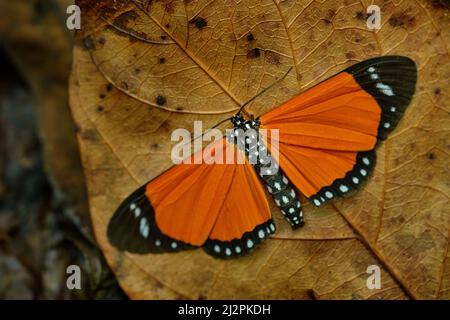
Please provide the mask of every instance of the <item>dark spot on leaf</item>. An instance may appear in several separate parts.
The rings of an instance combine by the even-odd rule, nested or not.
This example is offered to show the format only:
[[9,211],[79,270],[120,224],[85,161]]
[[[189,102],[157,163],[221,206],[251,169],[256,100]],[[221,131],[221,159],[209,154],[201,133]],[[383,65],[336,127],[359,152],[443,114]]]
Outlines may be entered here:
[[85,49],[91,51],[91,50],[95,50],[95,44],[93,39],[91,39],[93,38],[89,36],[87,37],[83,40],[83,44]]
[[156,149],[160,148],[160,145],[157,143],[153,143],[151,146],[152,149]]
[[350,60],[353,59],[357,58],[356,57],[356,54],[352,51],[350,51],[346,53],[346,58]]
[[434,93],[436,95],[440,95],[441,93],[441,89],[439,88],[435,88]]
[[106,96],[106,95],[102,93],[102,94],[99,95],[100,99],[104,99]]
[[367,14],[363,11],[358,11],[355,16],[355,18],[359,20],[364,21],[367,19]]
[[160,106],[162,106],[166,104],[166,98],[164,96],[160,95],[159,94],[156,98],[156,104]]
[[95,130],[91,129],[86,129],[88,130],[82,130],[80,133],[80,137],[85,140],[96,141],[98,138],[97,132]]
[[161,124],[161,128],[167,131],[169,131],[171,128],[170,122],[167,120],[166,120]]
[[413,16],[409,14],[405,13],[401,13],[393,14],[389,19],[388,21],[391,26],[396,27],[401,26],[414,27],[416,23],[416,18]]
[[248,50],[247,53],[247,58],[252,59],[260,57],[261,53],[260,54],[260,49],[258,48],[253,48],[255,49]]
[[246,37],[247,41],[251,42],[252,41],[256,40],[255,39],[254,35],[250,32],[249,32]]
[[113,87],[113,85],[109,83],[109,84],[106,85],[106,89],[108,92],[112,91]]
[[170,28],[170,24],[168,22],[166,25],[165,23],[165,28],[168,29]]
[[141,71],[141,69],[137,68],[135,70],[136,75],[137,73],[138,75]]
[[174,5],[172,1],[171,1],[167,3],[165,7],[165,11],[170,14],[173,14],[175,12],[174,7]]
[[428,155],[428,159],[432,160],[436,159],[436,155],[432,152],[431,151]]
[[98,106],[97,109],[98,112],[100,112],[104,111],[104,107],[102,106]]
[[163,57],[161,57],[160,59],[159,57],[159,62],[160,64],[164,64],[166,61],[167,60]]
[[166,35],[162,35],[159,37],[163,40],[167,40],[167,36]]
[[103,45],[106,43],[106,39],[103,37],[102,36],[99,40],[99,42],[102,46]]
[[177,107],[176,110],[178,111],[182,111],[185,109],[182,107]]
[[278,53],[271,51],[266,51],[265,54],[265,60],[269,63],[275,65],[280,65],[280,56]]
[[190,20],[190,23],[195,25],[196,28],[200,30],[206,27],[207,25],[207,20],[201,17],[197,17]]
[[330,9],[331,10],[328,10],[326,14],[324,19],[323,19],[326,24],[331,24],[334,17],[336,13],[334,10]]

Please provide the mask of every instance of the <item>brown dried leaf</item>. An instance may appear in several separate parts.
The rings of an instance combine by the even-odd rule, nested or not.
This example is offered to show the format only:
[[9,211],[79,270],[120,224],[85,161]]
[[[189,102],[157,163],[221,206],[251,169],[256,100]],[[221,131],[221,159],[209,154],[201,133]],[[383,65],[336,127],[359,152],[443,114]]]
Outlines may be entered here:
[[[85,17],[85,26],[76,47],[71,86],[71,105],[79,130],[79,137],[88,184],[93,223],[98,240],[123,287],[132,298],[343,298],[347,299],[392,298],[450,298],[449,227],[449,106],[444,104],[450,97],[449,21],[447,9],[427,1],[394,3],[375,1],[382,9],[382,29],[377,32],[366,29],[366,11],[369,1],[240,1],[120,1],[84,1],[79,1]],[[369,57],[387,54],[409,55],[418,63],[419,75],[416,95],[398,128],[378,150],[378,162],[374,176],[364,188],[352,197],[318,209],[305,205],[306,227],[292,232],[285,222],[279,221],[279,231],[253,254],[233,261],[220,261],[207,256],[202,250],[160,255],[134,255],[118,252],[110,246],[106,237],[106,226],[114,210],[131,191],[171,166],[170,155],[170,132],[176,128],[192,128],[193,120],[201,120],[209,127],[236,110],[238,106],[279,77],[292,65],[295,70],[282,83],[249,106],[250,113],[260,114],[351,64]],[[380,265],[382,272],[382,289],[370,291],[366,285],[368,265]],[[273,209],[276,219],[281,220],[278,210]]]

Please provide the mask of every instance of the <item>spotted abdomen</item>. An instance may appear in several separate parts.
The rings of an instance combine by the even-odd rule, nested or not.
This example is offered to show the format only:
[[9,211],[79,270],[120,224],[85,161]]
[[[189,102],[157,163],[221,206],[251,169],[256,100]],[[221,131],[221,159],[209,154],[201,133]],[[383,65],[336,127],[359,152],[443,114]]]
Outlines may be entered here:
[[268,168],[267,166],[259,164],[254,166],[256,170],[266,185],[269,192],[274,199],[275,204],[279,207],[281,212],[293,229],[303,226],[304,222],[303,217],[303,212],[301,207],[301,203],[293,186],[280,169],[278,169],[275,173],[267,172]]

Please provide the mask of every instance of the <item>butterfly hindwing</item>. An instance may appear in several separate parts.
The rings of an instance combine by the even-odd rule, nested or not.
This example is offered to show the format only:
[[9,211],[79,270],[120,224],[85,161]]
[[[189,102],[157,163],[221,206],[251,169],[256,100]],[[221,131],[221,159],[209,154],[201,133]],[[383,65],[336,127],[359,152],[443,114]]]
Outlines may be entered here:
[[227,241],[208,239],[204,246],[204,250],[209,254],[215,257],[222,258],[231,258],[240,256],[250,252],[265,240],[267,237],[275,232],[276,228],[274,221],[270,219],[265,222],[257,226],[251,231],[243,233],[240,237]]

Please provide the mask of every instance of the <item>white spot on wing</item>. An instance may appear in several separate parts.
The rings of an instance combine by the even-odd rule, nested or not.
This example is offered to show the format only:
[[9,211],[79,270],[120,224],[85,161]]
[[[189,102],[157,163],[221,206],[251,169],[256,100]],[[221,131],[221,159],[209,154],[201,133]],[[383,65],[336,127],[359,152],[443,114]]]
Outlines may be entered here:
[[391,87],[388,85],[381,83],[377,83],[376,87],[384,94],[388,96],[393,96],[395,95]]
[[258,237],[261,239],[263,239],[265,236],[265,234],[263,230],[260,230],[258,233]]
[[139,217],[141,213],[141,210],[138,206],[136,209],[135,207],[134,214],[135,218],[138,218]]
[[275,230],[275,226],[272,222],[270,225],[270,228],[273,233]]
[[[141,218],[139,228],[141,235],[145,237],[146,238],[148,235],[148,231],[147,229],[147,233],[145,231],[147,227],[148,230],[148,223],[146,218],[144,217],[145,218]],[[147,236],[145,235],[147,234]]]
[[345,185],[340,185],[340,188],[339,186],[340,191],[345,193],[345,192],[349,191],[349,188]]

